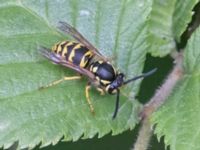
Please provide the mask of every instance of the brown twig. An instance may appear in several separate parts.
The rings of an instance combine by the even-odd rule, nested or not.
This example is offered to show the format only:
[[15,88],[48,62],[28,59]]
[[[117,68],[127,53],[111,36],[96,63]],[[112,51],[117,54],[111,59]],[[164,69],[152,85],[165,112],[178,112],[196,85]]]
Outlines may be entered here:
[[162,85],[156,92],[155,94],[151,99],[144,107],[140,115],[142,119],[142,126],[139,132],[139,134],[135,144],[133,150],[146,150],[148,147],[149,142],[152,134],[152,130],[151,125],[149,121],[149,118],[153,112],[154,112],[165,102],[175,86],[180,79],[182,78],[183,74],[183,69],[182,65],[183,57],[182,53],[176,53],[176,54],[171,57],[174,57],[175,59],[175,64],[171,72],[168,76],[164,83]]
[[131,150],[146,150],[148,148],[149,142],[151,138],[152,134],[152,131],[151,126],[149,120],[145,119],[144,119],[142,123],[142,127],[140,129],[139,135],[138,135],[136,143],[134,144],[134,148]]

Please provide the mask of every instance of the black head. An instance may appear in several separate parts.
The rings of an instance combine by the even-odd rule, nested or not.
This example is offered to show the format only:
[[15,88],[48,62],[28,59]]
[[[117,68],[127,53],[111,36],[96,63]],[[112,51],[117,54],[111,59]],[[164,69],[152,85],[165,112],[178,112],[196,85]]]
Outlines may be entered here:
[[124,74],[120,73],[117,75],[115,79],[111,84],[106,87],[106,91],[107,90],[109,94],[115,94],[116,92],[117,98],[116,96],[116,101],[115,110],[112,118],[114,119],[116,116],[118,111],[119,105],[119,100],[120,92],[119,87],[121,87],[121,86],[129,83],[138,79],[146,77],[154,73],[157,69],[156,68],[152,70],[139,76],[134,77],[126,81],[124,81]]
[[113,82],[109,84],[106,88],[106,91],[110,94],[116,94],[118,88],[121,87],[124,83],[124,75],[125,74],[121,73],[119,74],[118,74]]

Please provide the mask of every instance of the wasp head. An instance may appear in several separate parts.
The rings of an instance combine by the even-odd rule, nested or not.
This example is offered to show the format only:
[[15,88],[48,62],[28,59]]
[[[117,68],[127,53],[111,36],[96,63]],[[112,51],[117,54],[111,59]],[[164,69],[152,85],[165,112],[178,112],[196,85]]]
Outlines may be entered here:
[[118,75],[117,73],[115,80],[107,86],[106,90],[107,90],[109,94],[115,94],[116,93],[118,88],[122,86],[124,83],[124,74],[123,73],[119,73]]

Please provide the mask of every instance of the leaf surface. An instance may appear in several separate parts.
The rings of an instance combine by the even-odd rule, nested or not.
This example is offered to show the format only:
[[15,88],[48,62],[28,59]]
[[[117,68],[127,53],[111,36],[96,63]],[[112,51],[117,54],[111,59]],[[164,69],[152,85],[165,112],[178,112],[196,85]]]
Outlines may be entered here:
[[[115,96],[109,95],[101,96],[96,90],[92,89],[90,93],[95,110],[95,116],[91,115],[85,96],[85,87],[87,80],[86,77],[79,81],[69,81],[40,91],[39,88],[65,76],[72,76],[77,74],[69,69],[60,66],[54,65],[39,54],[37,49],[39,45],[50,47],[59,41],[72,38],[61,33],[57,29],[58,21],[66,21],[77,29],[107,57],[114,57],[113,64],[128,76],[127,78],[140,74],[142,71],[147,51],[147,44],[145,44],[146,30],[145,20],[150,11],[149,7],[149,3],[145,3],[142,8],[139,1],[128,1],[126,0],[114,2],[110,0],[105,2],[96,0],[92,1],[62,0],[64,1],[37,1],[33,0],[27,1],[9,1],[1,1],[0,7],[0,76],[0,145],[6,148],[12,145],[14,141],[19,141],[19,148],[33,147],[41,142],[43,147],[52,143],[56,144],[60,139],[69,141],[70,140],[76,141],[80,138],[91,138],[97,134],[99,138],[108,133],[118,134],[128,129],[132,129],[138,121],[137,115],[140,108],[140,104],[130,96],[136,94],[139,88],[140,80],[124,88],[120,100],[120,107],[118,115],[116,119],[112,121],[112,116],[115,104]],[[139,19],[138,14],[142,14]]]
[[150,51],[152,55],[162,57],[168,55],[168,54],[176,49],[176,41],[178,42],[180,41],[180,37],[186,29],[187,25],[191,21],[193,13],[192,11],[193,7],[197,4],[198,0],[186,0],[182,1],[174,0],[154,0],[152,4],[152,9],[150,14],[148,24],[149,24],[148,33],[149,31],[149,36],[148,40],[150,45],[149,50]]

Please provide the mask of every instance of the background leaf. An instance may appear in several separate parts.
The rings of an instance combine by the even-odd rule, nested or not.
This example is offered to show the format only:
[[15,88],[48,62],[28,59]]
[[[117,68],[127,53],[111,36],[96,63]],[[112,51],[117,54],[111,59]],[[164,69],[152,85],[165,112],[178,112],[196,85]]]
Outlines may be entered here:
[[193,15],[192,10],[199,0],[190,0],[192,1],[186,0],[182,1],[174,0],[164,0],[166,1],[158,0],[154,0],[152,5],[152,9],[151,13],[149,17],[149,38],[148,38],[150,45],[149,50],[153,56],[158,56],[162,57],[168,54],[176,49],[176,41],[180,42],[180,36],[182,35],[186,28],[188,24],[191,20]]
[[95,109],[96,115],[92,116],[86,103],[84,89],[86,83],[85,79],[78,81],[71,81],[43,90],[39,90],[39,87],[46,85],[51,82],[64,76],[75,75],[72,71],[59,66],[54,65],[38,54],[37,45],[43,45],[49,47],[59,41],[66,39],[65,35],[58,32],[56,28],[58,21],[66,21],[74,26],[93,43],[96,45],[105,56],[115,56],[114,64],[129,77],[140,74],[143,68],[144,63],[147,50],[147,46],[145,39],[147,35],[145,22],[150,10],[150,4],[143,1],[117,1],[114,3],[110,0],[105,2],[99,1],[76,1],[72,0],[54,1],[38,1],[32,0],[28,1],[1,1],[0,6],[0,71],[0,145],[7,148],[18,140],[20,148],[33,147],[41,142],[44,147],[51,143],[56,144],[63,136],[63,140],[76,140],[80,138],[91,138],[98,133],[98,138],[112,131],[112,134],[118,134],[130,128],[132,129],[138,121],[137,115],[140,108],[139,103],[132,98],[138,90],[140,81],[135,81],[134,86],[130,85],[124,89],[124,94],[129,95],[129,98],[121,96],[119,115],[116,120],[111,120],[115,102],[115,97],[109,95],[101,96],[94,90],[91,91],[91,96]]
[[195,150],[200,150],[200,144],[198,139],[200,138],[200,115],[199,117],[200,109],[200,52],[199,48],[200,44],[200,28],[198,28],[192,36],[188,43],[188,44],[184,52],[184,61],[185,75],[176,87],[172,94],[168,99],[165,105],[158,111],[153,115],[153,121],[156,125],[155,133],[157,134],[159,138],[165,134],[165,141],[166,145],[170,145],[170,150],[186,150],[190,149]]

